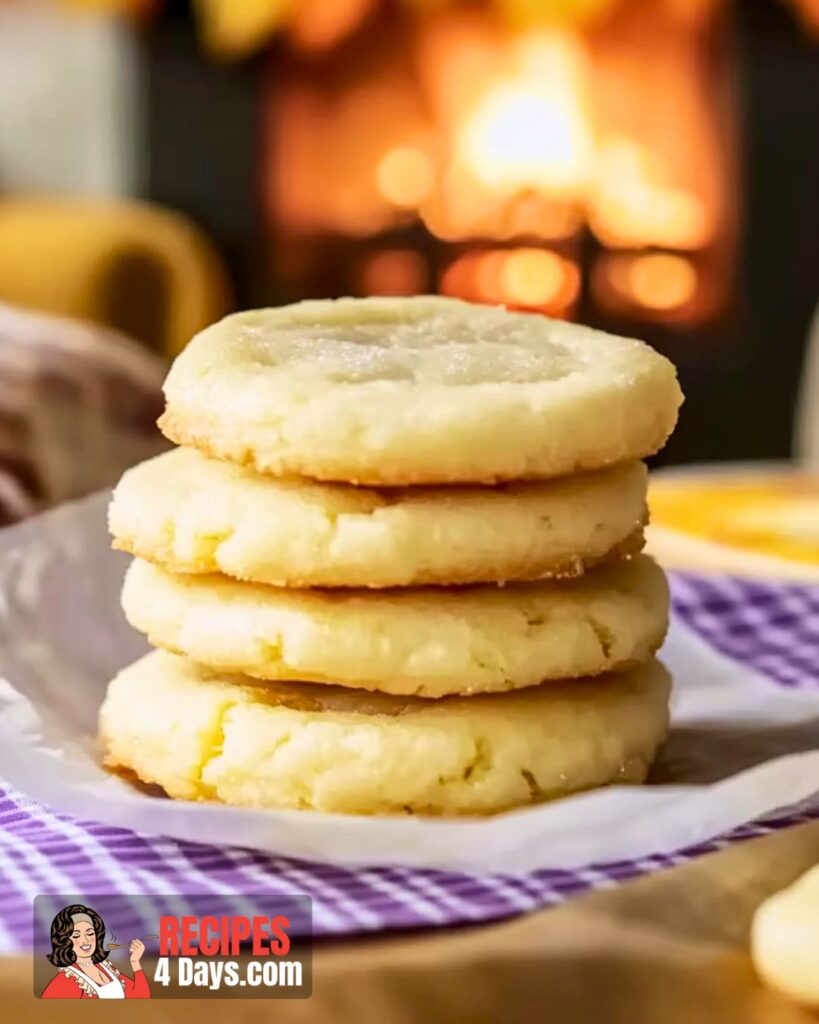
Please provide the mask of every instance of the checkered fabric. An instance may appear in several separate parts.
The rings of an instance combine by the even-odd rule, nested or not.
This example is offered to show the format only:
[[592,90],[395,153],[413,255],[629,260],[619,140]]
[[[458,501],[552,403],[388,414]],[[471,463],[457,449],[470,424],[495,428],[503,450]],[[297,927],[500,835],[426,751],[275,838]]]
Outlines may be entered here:
[[724,655],[750,665],[765,676],[787,687],[819,687],[819,587],[796,584],[769,584],[728,577],[703,577],[690,574],[675,574],[672,581],[675,611],[681,619]]
[[[314,935],[334,935],[493,921],[562,901],[591,888],[608,887],[649,872],[671,866],[727,845],[819,817],[819,799],[796,812],[746,824],[728,834],[670,854],[659,854],[632,861],[593,863],[578,872],[545,868],[524,876],[475,876],[457,872],[393,868],[352,869],[293,861],[244,849],[198,845],[67,818],[6,789],[0,792],[0,952],[30,949],[33,897],[44,892],[153,895],[156,909],[178,914],[186,895],[206,894],[232,898],[243,894],[304,893],[313,898]],[[675,614],[720,651],[764,673],[773,685],[819,688],[819,588],[790,585],[773,585],[678,574],[672,580]],[[129,921],[126,901],[119,925],[123,933],[140,934],[144,923],[135,908]]]

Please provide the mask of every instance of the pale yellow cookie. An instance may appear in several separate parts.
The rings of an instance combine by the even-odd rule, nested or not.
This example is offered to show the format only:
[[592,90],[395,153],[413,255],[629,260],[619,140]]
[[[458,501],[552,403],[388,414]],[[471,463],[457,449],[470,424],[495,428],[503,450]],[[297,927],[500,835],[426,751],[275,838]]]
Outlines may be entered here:
[[293,683],[255,684],[241,677],[215,676],[189,660],[155,651],[120,673],[111,684],[99,718],[106,765],[134,772],[143,782],[159,784],[174,798],[215,801],[257,808],[288,808],[359,814],[487,814],[607,784],[642,782],[667,729],[669,678],[656,660],[625,673],[499,695],[429,701],[350,691],[337,687]]
[[440,297],[320,300],[232,315],[197,335],[175,361],[165,384],[167,407],[159,426],[171,440],[270,473],[385,486],[546,478],[640,458],[660,449],[674,427],[682,397],[672,364],[644,344],[561,321]]
[[262,679],[292,679],[335,683],[356,688],[429,697],[510,690],[552,680],[599,674],[644,660],[661,645],[668,623],[668,589],[664,574],[651,560],[640,555],[632,561],[610,566],[574,580],[446,589],[367,591],[289,590],[231,580],[223,576],[178,575],[136,559],[126,575],[122,604],[129,622],[147,635],[151,643],[224,671],[239,672]]
[[385,587],[501,581],[581,574],[587,567],[639,551],[642,546],[646,483],[645,467],[638,462],[555,481],[488,487],[434,488],[382,491],[301,480],[276,480],[230,463],[210,459],[193,449],[178,448],[128,471],[116,488],[108,515],[115,546],[179,572],[222,573],[236,578],[289,587]]
[[765,900],[754,915],[751,933],[751,951],[756,969],[765,981],[788,997],[803,1004],[819,1008],[819,864],[788,887]]

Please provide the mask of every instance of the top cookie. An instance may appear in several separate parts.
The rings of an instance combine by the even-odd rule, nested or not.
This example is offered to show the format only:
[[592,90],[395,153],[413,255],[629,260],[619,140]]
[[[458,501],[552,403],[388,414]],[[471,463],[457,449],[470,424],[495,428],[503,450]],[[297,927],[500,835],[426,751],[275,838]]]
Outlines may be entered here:
[[673,428],[682,397],[672,364],[642,343],[544,317],[435,297],[320,300],[232,315],[198,334],[176,360],[165,383],[167,407],[159,426],[170,440],[270,473],[385,486],[547,478],[646,456],[660,449]]

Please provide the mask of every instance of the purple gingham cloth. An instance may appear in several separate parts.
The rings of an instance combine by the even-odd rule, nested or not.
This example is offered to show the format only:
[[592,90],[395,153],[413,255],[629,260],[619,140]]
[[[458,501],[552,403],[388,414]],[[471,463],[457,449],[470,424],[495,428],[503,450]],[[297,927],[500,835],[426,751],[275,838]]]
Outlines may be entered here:
[[[562,901],[590,888],[606,887],[738,842],[819,816],[819,809],[766,818],[694,847],[638,860],[591,864],[579,871],[543,869],[524,876],[474,876],[464,873],[398,868],[353,869],[294,861],[239,848],[206,846],[110,827],[55,814],[18,793],[0,787],[0,952],[30,949],[33,896],[46,892],[174,895],[266,893],[305,893],[313,899],[313,930],[316,935],[336,935],[404,928],[474,923],[500,919]],[[671,581],[675,614],[721,652],[758,670],[776,686],[819,688],[819,587],[757,583],[728,578],[676,574]]]

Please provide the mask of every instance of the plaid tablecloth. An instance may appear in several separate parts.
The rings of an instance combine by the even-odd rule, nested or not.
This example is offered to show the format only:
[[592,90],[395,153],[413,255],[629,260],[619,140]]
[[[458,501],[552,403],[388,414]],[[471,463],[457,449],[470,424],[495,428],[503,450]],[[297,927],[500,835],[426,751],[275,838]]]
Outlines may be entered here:
[[[819,816],[819,799],[799,814],[780,815],[754,822],[698,846],[630,861],[590,864],[580,872],[544,869],[525,876],[475,876],[453,872],[389,868],[349,869],[294,861],[227,846],[210,847],[59,816],[15,792],[0,788],[0,952],[30,949],[33,896],[43,893],[152,894],[158,897],[190,894],[305,893],[313,898],[314,934],[329,935],[496,920],[562,901],[589,888],[607,886],[684,861],[730,844]],[[819,697],[819,587],[764,584],[678,573],[672,580],[674,613],[724,654],[761,671],[774,686],[815,688]]]

